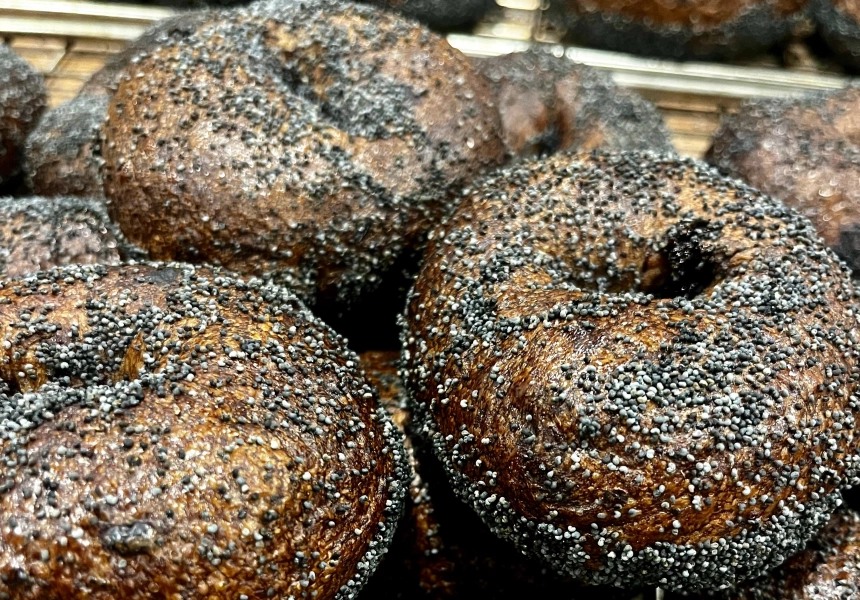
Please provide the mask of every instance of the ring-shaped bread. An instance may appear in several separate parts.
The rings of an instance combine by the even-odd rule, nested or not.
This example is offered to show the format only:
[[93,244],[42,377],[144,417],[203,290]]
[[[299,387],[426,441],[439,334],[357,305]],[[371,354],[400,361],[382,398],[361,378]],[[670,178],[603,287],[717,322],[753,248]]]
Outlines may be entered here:
[[858,466],[854,423],[858,406],[858,324],[853,288],[845,268],[823,244],[809,222],[781,204],[698,162],[645,154],[579,156],[562,155],[501,170],[466,195],[454,214],[436,229],[407,306],[404,335],[405,382],[415,405],[415,416],[446,468],[453,488],[496,533],[565,574],[591,582],[625,587],[651,584],[688,592],[726,587],[758,575],[799,550],[827,521]]
[[69,266],[0,284],[0,485],[0,596],[17,599],[126,600],[189,598],[354,598],[385,552],[393,536],[408,483],[402,437],[359,372],[357,356],[346,349],[342,339],[312,315],[290,291],[256,280],[240,281],[213,269],[176,264],[116,266]]

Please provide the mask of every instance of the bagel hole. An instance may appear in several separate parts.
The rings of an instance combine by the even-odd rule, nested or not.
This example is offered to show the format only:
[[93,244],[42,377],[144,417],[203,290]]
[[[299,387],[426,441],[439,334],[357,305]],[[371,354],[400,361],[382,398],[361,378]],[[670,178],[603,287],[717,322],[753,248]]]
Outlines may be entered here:
[[697,296],[714,283],[716,279],[716,264],[705,243],[710,239],[709,223],[700,219],[687,223],[678,224],[667,232],[665,245],[660,253],[649,260],[643,278],[644,282],[644,291],[660,298],[672,298],[683,297],[691,299]]

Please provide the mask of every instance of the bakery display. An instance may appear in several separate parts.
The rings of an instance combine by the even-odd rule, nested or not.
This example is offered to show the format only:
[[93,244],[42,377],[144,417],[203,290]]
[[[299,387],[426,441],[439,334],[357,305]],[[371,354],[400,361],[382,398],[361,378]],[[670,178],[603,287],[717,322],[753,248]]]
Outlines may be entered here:
[[358,359],[334,332],[308,312],[292,292],[257,280],[242,281],[213,268],[173,264],[147,264],[112,267],[75,265],[3,282],[0,292],[0,400],[3,465],[0,507],[5,518],[0,533],[0,594],[7,598],[63,598],[68,599],[302,597],[325,599],[354,598],[385,552],[401,513],[407,484],[403,441],[358,370]]
[[839,502],[839,490],[855,478],[854,395],[857,391],[858,326],[850,276],[817,237],[810,223],[778,202],[698,162],[645,154],[597,155],[589,157],[562,155],[501,170],[468,193],[449,219],[436,228],[405,313],[404,368],[417,422],[445,467],[452,489],[495,533],[561,573],[585,581],[625,587],[644,583],[687,592],[722,589],[759,575],[797,551],[824,525]]
[[811,219],[824,241],[832,248],[855,270],[860,266],[860,150],[856,140],[860,127],[860,88],[849,87],[841,90],[811,94],[800,98],[759,100],[746,102],[737,114],[728,115],[722,121],[707,156],[708,160],[730,174],[781,200]]
[[794,30],[803,26],[808,18],[808,0],[692,0],[681,2],[670,0],[559,0],[552,5],[568,27],[568,33],[574,42],[588,46],[673,59],[724,59],[762,52],[789,38]]
[[19,182],[18,177],[21,171],[22,147],[29,132],[36,124],[46,105],[46,93],[44,80],[34,69],[4,44],[0,42],[0,192],[5,193],[13,191]]
[[59,266],[73,264],[93,264],[116,265],[125,259],[142,258],[142,253],[130,245],[115,225],[111,223],[101,202],[75,197],[43,197],[12,198],[0,198],[0,281]]
[[596,149],[608,151],[651,151],[675,153],[669,135],[657,108],[634,92],[618,88],[607,74],[540,49],[474,60],[476,67],[492,83],[494,100],[499,109],[505,143],[513,156],[538,156],[561,151],[590,151]]

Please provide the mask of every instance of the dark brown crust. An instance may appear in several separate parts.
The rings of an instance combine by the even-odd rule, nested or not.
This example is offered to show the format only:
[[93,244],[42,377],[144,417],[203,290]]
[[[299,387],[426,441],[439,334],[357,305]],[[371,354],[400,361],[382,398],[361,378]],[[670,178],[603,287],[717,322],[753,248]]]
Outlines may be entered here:
[[0,185],[6,183],[19,173],[23,147],[27,134],[36,124],[46,105],[46,92],[43,78],[27,63],[5,45],[0,43]]
[[77,198],[54,197],[50,198],[32,197],[28,198],[0,198],[0,280],[14,278],[58,266],[73,264],[94,264],[117,265],[123,258],[140,257],[129,245],[116,227],[111,224],[101,202]]
[[727,172],[776,197],[812,220],[824,241],[856,269],[860,266],[860,123],[860,88],[848,88],[838,91],[814,94],[800,99],[772,99],[746,102],[738,113],[724,118],[707,155],[708,160]]
[[446,600],[477,598],[484,600],[514,600],[529,597],[587,600],[630,599],[636,592],[600,587],[589,587],[556,575],[494,536],[469,508],[460,502],[450,490],[441,469],[413,431],[410,411],[406,404],[406,394],[397,371],[400,357],[398,352],[366,352],[359,356],[369,382],[379,390],[380,402],[388,411],[396,425],[407,434],[407,446],[412,472],[407,509],[390,553],[364,591],[368,598],[379,600],[419,598]]
[[442,213],[450,188],[503,159],[497,112],[486,105],[487,86],[461,54],[426,29],[370,7],[320,0],[307,3],[263,3],[213,19],[179,44],[166,44],[131,66],[111,102],[104,130],[105,187],[112,216],[131,240],[151,251],[154,257],[214,262],[244,273],[273,273],[309,299],[316,293],[345,299],[378,282],[379,274],[406,250],[420,243],[425,229]]
[[658,152],[675,153],[670,138],[657,108],[634,92],[618,88],[606,74],[563,57],[556,57],[542,49],[474,60],[476,67],[492,84],[496,103],[500,112],[505,141],[509,151],[516,156],[535,156],[561,151],[588,151],[599,149],[610,151],[633,151],[650,150]]
[[767,6],[776,17],[783,17],[799,11],[807,4],[807,0],[689,0],[682,2],[674,0],[569,0],[570,4],[579,6],[582,11],[619,15],[638,20],[646,20],[659,25],[679,25],[706,30],[742,18],[745,13],[760,6]]
[[849,276],[817,238],[809,222],[767,197],[696,162],[635,155],[560,156],[503,170],[466,197],[449,221],[436,230],[407,309],[404,353],[407,382],[420,426],[425,428],[459,496],[472,505],[494,532],[570,576],[621,587],[639,582],[688,591],[726,587],[761,573],[801,547],[826,521],[839,499],[838,492],[855,475],[854,436],[860,334]]
[[102,162],[100,148],[101,127],[107,115],[108,103],[124,70],[139,54],[154,49],[170,40],[180,40],[207,18],[207,12],[189,12],[157,22],[124,49],[108,58],[106,64],[85,82],[77,97],[47,112],[27,139],[25,170],[28,182],[34,194],[45,196],[78,196],[86,198],[101,198],[104,194],[100,171]]
[[0,405],[4,469],[0,490],[0,594],[14,599],[164,600],[182,598],[352,598],[389,545],[407,483],[401,436],[381,409],[357,368],[357,357],[345,349],[340,339],[282,288],[233,280],[217,271],[180,265],[73,267],[7,283],[0,291]]
[[825,528],[810,544],[805,550],[791,558],[778,569],[765,578],[751,583],[733,595],[733,600],[846,600],[860,597],[860,516],[857,512],[845,510],[836,513]]

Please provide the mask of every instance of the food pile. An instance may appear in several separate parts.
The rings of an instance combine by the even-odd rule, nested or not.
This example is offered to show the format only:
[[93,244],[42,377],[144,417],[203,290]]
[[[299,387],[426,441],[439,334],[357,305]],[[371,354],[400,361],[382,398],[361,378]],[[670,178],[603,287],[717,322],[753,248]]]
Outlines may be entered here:
[[75,99],[43,113],[46,92],[38,75],[12,54],[5,61],[2,143],[9,197],[0,199],[0,599],[522,598],[525,594],[627,600],[656,590],[698,598],[847,598],[860,589],[859,518],[848,499],[860,476],[855,423],[860,406],[860,306],[852,274],[860,254],[853,168],[853,88],[812,99],[750,104],[725,121],[706,162],[678,157],[655,106],[592,69],[537,49],[496,58],[468,59],[423,25],[376,7],[337,0],[261,0],[246,7],[188,12],[156,24],[89,79]]

